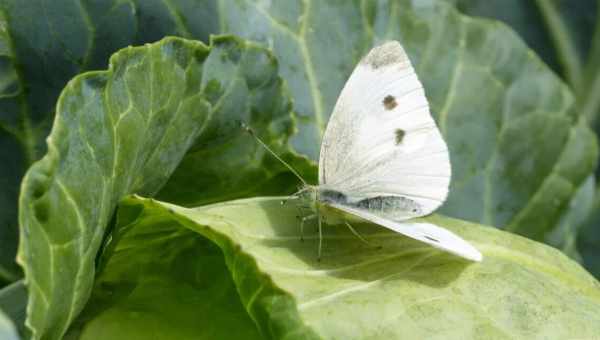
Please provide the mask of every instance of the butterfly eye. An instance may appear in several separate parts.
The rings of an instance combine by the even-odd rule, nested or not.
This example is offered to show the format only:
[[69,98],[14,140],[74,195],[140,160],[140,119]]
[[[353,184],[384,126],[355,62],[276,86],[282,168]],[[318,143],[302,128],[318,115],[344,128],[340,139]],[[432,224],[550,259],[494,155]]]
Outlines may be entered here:
[[394,96],[390,95],[388,95],[384,98],[383,103],[383,105],[386,110],[388,110],[388,111],[393,109],[398,105]]

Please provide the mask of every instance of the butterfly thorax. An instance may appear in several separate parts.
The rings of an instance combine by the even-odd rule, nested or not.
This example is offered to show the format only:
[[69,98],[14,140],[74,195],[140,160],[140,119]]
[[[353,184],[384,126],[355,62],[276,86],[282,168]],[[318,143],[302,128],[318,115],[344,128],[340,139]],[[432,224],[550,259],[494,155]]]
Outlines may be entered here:
[[306,185],[300,189],[296,195],[301,199],[305,206],[309,206],[314,209],[317,209],[319,204],[344,204],[348,202],[348,196],[344,193],[340,191],[329,188],[324,186],[310,185]]
[[318,207],[319,195],[319,187],[312,185],[305,185],[294,195],[300,199],[301,206],[308,208],[313,211],[317,211]]
[[356,218],[332,207],[333,204],[346,204],[348,201],[347,195],[340,191],[331,189],[323,186],[310,185],[306,185],[299,190],[295,195],[301,200],[301,206],[309,209],[316,214],[318,213],[324,221],[328,224],[334,225],[343,223],[345,221],[355,221]]

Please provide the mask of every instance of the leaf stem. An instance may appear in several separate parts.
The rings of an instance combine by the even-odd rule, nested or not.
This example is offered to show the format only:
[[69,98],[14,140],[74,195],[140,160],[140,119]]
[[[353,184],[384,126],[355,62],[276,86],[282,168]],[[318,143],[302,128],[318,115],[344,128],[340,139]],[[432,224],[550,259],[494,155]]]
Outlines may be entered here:
[[584,76],[582,85],[580,90],[577,94],[578,105],[582,114],[592,126],[596,126],[600,110],[600,96],[597,95],[600,93],[600,4],[597,8],[597,19],[594,33],[592,38],[591,49],[587,59],[583,74]]
[[565,75],[567,81],[576,93],[581,83],[582,71],[581,59],[571,38],[569,32],[556,7],[550,0],[536,0],[536,4],[540,11],[554,44],[558,58],[563,68]]

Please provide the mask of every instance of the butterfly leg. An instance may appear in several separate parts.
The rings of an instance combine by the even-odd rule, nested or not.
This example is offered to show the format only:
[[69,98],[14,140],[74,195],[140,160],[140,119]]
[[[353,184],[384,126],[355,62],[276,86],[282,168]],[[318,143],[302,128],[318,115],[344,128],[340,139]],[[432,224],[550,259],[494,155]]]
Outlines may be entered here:
[[286,198],[281,200],[280,203],[283,207],[284,206],[290,201],[293,200],[297,200],[300,198],[294,195],[293,195],[291,196],[290,196]]
[[317,212],[318,224],[319,239],[318,252],[318,261],[322,260],[321,259],[322,243],[323,236],[322,235],[322,221],[320,213]]
[[317,216],[316,214],[312,214],[314,215],[305,216],[301,218],[300,225],[300,235],[301,233],[300,240],[303,241],[304,241],[304,235],[303,231],[304,229],[304,225],[305,221],[318,217]]
[[[352,226],[349,222],[346,221],[344,222],[351,232],[358,238],[366,244],[370,246],[372,246],[372,243],[369,242],[358,233]],[[377,247],[380,248],[381,248],[381,246]]]
[[346,221],[344,223],[355,236],[365,243],[370,245],[370,243],[359,234],[351,225],[351,224]]

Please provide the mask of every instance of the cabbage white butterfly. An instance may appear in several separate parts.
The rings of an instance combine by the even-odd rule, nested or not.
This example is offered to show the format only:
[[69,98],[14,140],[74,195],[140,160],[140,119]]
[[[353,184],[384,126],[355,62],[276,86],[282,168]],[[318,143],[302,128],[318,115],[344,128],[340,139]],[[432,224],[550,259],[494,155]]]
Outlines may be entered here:
[[[304,183],[304,187],[293,196],[309,204],[315,214],[303,218],[301,226],[306,219],[317,218],[319,228],[319,259],[321,255],[323,218],[329,224],[345,224],[358,236],[348,221],[366,220],[443,250],[473,261],[482,261],[482,254],[466,241],[449,231],[430,223],[414,222],[409,219],[430,214],[446,200],[451,174],[450,160],[447,146],[430,113],[428,104],[423,88],[402,46],[396,41],[390,41],[372,49],[358,64],[343,88],[327,125],[321,146],[319,162],[319,182],[317,186],[308,185],[290,166],[286,164]],[[285,163],[262,142],[257,140],[280,160]]]

